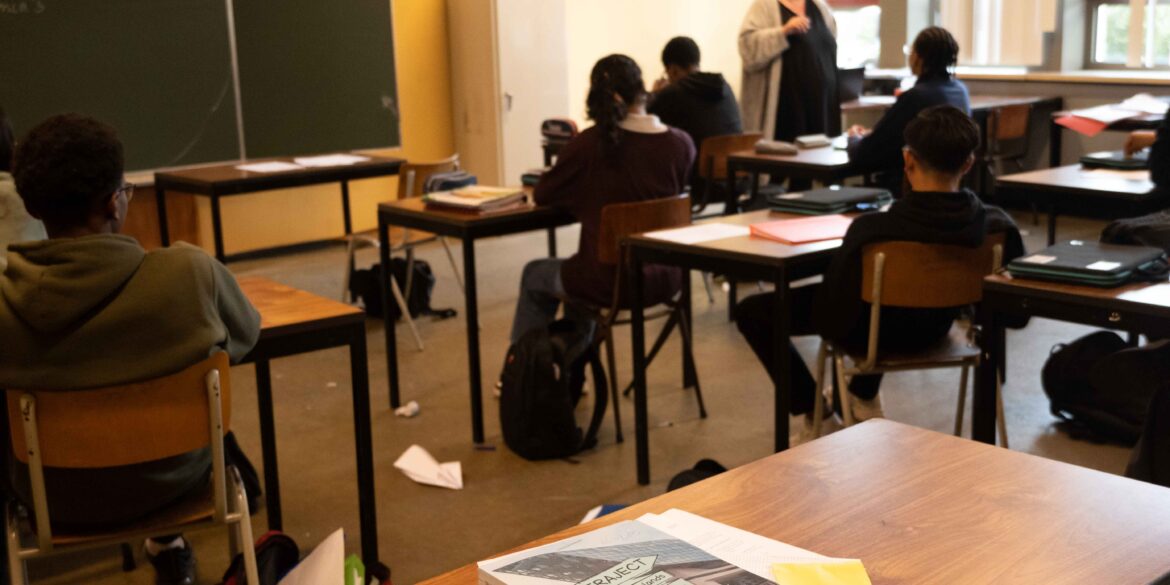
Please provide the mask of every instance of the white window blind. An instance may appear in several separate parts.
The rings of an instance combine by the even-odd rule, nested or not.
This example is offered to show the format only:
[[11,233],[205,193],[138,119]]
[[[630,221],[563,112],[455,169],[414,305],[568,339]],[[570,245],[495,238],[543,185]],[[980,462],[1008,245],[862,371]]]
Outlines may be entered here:
[[1057,0],[940,0],[941,25],[953,33],[961,46],[960,65],[1019,66],[1034,66],[1043,64],[1045,42],[1044,33],[1055,32],[1058,18]]

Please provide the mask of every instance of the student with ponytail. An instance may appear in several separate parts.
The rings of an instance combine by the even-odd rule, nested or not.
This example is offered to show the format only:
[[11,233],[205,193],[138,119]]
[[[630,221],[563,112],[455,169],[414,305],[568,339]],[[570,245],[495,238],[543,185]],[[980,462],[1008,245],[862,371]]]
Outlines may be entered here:
[[903,134],[908,124],[921,112],[934,106],[949,105],[970,114],[969,94],[965,85],[953,77],[952,68],[957,63],[959,45],[948,31],[940,27],[929,27],[920,32],[913,43],[909,59],[910,68],[917,79],[915,86],[898,97],[895,103],[871,130],[858,126],[849,129],[849,153],[851,164],[857,174],[876,174],[878,184],[896,195],[901,193],[903,186],[903,169],[902,148],[905,144]]
[[[541,259],[530,262],[524,269],[511,337],[513,343],[531,329],[547,326],[554,319],[562,298],[568,297],[607,307],[613,295],[613,267],[597,263],[601,210],[608,204],[648,200],[683,194],[697,150],[686,132],[663,125],[656,116],[646,114],[647,93],[639,66],[626,55],[611,55],[600,60],[593,68],[587,102],[587,115],[595,123],[562,149],[555,166],[542,177],[533,194],[537,205],[565,208],[581,222],[578,252],[568,259]],[[645,272],[646,300],[652,303],[670,299],[681,287],[681,272],[663,267],[648,267]]]

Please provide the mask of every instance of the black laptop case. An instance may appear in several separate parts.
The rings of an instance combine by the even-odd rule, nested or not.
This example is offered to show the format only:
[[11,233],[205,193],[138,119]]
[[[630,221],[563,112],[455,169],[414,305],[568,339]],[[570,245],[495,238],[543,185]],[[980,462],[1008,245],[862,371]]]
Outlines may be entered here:
[[1081,165],[1086,168],[1103,168],[1121,170],[1140,170],[1149,169],[1149,154],[1147,150],[1136,152],[1130,157],[1125,156],[1124,151],[1110,151],[1098,152],[1085,155],[1081,158]]
[[876,210],[892,201],[892,194],[885,189],[835,186],[827,188],[801,192],[770,195],[768,199],[769,206],[776,211],[814,215],[845,213],[853,211]]
[[1013,276],[1059,282],[1107,287],[1116,286],[1138,279],[1153,267],[1166,261],[1165,252],[1161,249],[1142,246],[1127,246],[1089,242],[1073,241],[1056,245],[1036,253],[1019,258],[1008,264],[1007,269]]

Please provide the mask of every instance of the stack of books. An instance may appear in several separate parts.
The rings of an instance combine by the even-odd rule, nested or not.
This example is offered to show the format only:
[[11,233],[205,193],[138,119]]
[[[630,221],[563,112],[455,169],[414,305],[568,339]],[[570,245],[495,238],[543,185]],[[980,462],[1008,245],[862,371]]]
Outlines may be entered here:
[[450,191],[444,191],[429,193],[422,197],[428,208],[459,211],[474,213],[485,213],[504,210],[525,205],[525,196],[522,190],[517,188],[493,187],[474,185]]

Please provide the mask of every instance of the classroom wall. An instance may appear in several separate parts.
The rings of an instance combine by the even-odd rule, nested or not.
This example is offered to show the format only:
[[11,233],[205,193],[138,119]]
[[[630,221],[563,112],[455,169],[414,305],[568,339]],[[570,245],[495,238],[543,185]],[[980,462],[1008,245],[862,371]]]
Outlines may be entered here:
[[[409,160],[431,160],[449,156],[454,150],[446,9],[444,0],[392,1],[399,104],[401,115],[402,147],[379,152],[386,155],[403,157]],[[340,237],[344,232],[339,185],[275,191],[222,200],[226,250],[228,254],[311,241]],[[351,184],[351,206],[354,230],[367,230],[376,227],[376,203],[394,198],[397,187],[397,178],[360,180]],[[201,244],[207,251],[212,249],[210,206],[206,198],[197,198]]]

